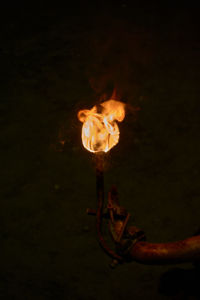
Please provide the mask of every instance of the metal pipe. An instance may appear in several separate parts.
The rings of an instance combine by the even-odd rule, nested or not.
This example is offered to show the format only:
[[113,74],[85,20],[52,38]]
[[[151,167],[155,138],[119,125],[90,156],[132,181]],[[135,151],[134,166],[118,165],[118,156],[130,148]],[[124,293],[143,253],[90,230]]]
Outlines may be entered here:
[[136,243],[129,249],[128,254],[128,259],[136,261],[145,264],[170,264],[177,263],[192,262],[200,260],[200,234],[180,241],[165,243],[151,243],[140,241]]
[[100,245],[107,254],[111,257],[119,261],[121,261],[124,259],[119,255],[117,254],[109,248],[107,244],[102,235],[102,229],[101,231],[102,223],[102,215],[104,203],[104,162],[105,154],[102,152],[98,153],[96,153],[96,184],[97,200],[97,204],[96,221],[97,235],[98,233],[99,243]]

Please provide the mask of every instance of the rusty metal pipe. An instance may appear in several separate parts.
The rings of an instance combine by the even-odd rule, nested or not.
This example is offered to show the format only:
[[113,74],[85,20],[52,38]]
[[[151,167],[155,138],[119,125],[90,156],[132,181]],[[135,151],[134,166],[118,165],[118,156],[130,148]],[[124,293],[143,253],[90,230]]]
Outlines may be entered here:
[[96,183],[97,201],[97,205],[96,220],[97,236],[98,234],[99,243],[103,250],[111,257],[119,261],[122,261],[123,259],[122,257],[109,248],[106,242],[103,237],[101,228],[102,226],[102,217],[104,202],[104,165],[105,153],[101,152],[102,153],[96,153]]
[[140,241],[135,244],[129,249],[128,254],[128,259],[136,261],[145,264],[168,264],[189,262],[200,261],[200,234],[180,241],[165,243],[151,243]]

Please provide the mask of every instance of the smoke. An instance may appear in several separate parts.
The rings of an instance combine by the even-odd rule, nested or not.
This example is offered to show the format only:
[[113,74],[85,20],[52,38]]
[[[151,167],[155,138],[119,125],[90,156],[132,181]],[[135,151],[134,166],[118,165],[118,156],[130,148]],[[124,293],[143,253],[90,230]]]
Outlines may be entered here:
[[[134,98],[138,93],[140,88],[148,75],[148,67],[152,62],[154,44],[152,38],[152,32],[149,32],[141,27],[135,26],[129,22],[124,20],[118,20],[112,18],[112,20],[108,20],[99,26],[99,29],[95,27],[95,36],[91,37],[90,41],[91,63],[87,71],[87,75],[92,88],[96,93],[104,98],[105,93],[111,95],[114,87],[116,88],[116,93],[121,97],[130,97],[130,93]],[[102,20],[98,20],[99,23]]]

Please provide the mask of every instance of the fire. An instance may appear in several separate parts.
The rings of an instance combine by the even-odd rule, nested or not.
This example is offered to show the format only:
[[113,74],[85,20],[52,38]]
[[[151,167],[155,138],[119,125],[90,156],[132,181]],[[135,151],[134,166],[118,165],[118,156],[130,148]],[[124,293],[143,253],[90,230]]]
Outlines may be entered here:
[[118,143],[120,134],[119,129],[117,122],[123,121],[125,114],[125,104],[119,101],[113,100],[111,99],[93,107],[91,110],[82,110],[78,112],[78,119],[83,123],[82,130],[82,139],[83,145],[88,151],[96,153],[97,152],[108,152],[112,148]]

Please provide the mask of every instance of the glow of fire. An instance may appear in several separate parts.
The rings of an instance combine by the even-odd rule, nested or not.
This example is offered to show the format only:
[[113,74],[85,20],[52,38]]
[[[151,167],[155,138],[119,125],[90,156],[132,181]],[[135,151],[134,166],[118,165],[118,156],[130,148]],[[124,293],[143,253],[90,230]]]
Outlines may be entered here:
[[117,122],[123,121],[125,114],[125,104],[119,101],[113,100],[112,99],[102,103],[98,106],[94,106],[91,110],[82,110],[78,112],[78,119],[83,123],[82,130],[82,138],[83,146],[89,151],[94,153],[99,152],[107,152],[118,143],[120,134],[119,129]]

